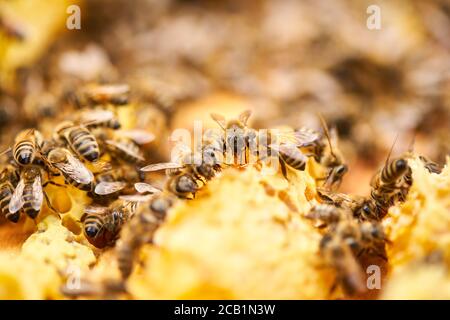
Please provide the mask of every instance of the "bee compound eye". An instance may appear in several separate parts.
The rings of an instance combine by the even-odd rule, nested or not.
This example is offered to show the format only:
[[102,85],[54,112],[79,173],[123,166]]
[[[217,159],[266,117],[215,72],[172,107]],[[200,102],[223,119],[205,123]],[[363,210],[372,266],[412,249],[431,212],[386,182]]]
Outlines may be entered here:
[[90,237],[91,237],[91,238],[96,236],[98,231],[97,228],[96,228],[92,226],[89,226],[85,228],[86,235]]
[[397,170],[402,170],[406,169],[407,165],[407,163],[404,159],[400,159],[396,161],[395,165]]

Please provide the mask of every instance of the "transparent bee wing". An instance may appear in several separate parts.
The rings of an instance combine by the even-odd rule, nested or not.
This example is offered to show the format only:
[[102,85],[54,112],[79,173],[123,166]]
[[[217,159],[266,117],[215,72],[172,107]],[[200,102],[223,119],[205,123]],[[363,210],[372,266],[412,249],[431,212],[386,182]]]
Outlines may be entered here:
[[163,170],[168,169],[176,169],[184,167],[185,166],[179,163],[165,162],[167,163],[162,163],[152,164],[142,168],[139,170],[146,172],[151,172]]
[[109,110],[102,110],[98,109],[100,110],[94,110],[84,111],[80,116],[80,122],[86,125],[87,126],[108,121],[114,118],[115,116],[113,112]]
[[154,195],[122,195],[124,196],[120,196],[119,199],[130,202],[146,202],[151,200],[153,196]]
[[225,117],[224,117],[221,115],[215,113],[211,113],[210,115],[213,120],[224,130],[226,130],[226,127],[227,123]]
[[141,161],[145,161],[145,159],[140,154],[136,153],[136,151],[130,149],[125,143],[118,141],[111,140],[107,140],[106,142],[107,144],[116,148],[122,151],[131,155],[137,159],[138,159]]
[[300,151],[296,145],[292,144],[283,144],[279,145],[279,152],[282,153],[283,153],[292,157],[304,159],[302,160],[306,161],[307,159],[307,157]]
[[91,183],[94,179],[92,172],[84,166],[84,164],[72,155],[68,153],[66,163],[59,163],[55,164],[56,167],[66,174],[75,181],[82,184],[87,184]]
[[102,172],[106,172],[112,170],[112,166],[110,162],[104,161],[99,160],[97,161],[89,163],[91,164],[96,173]]
[[133,129],[135,130],[121,130],[118,134],[124,137],[128,138],[132,140],[136,143],[140,145],[146,144],[151,142],[155,139],[155,135],[145,130]]
[[247,124],[248,120],[250,117],[252,113],[251,110],[247,110],[245,111],[240,114],[238,118],[240,122],[241,122],[245,125],[244,126]]
[[12,152],[12,148],[10,147],[8,147],[8,148],[0,153],[0,156],[2,156],[8,153]]
[[86,208],[85,206],[84,213],[85,215],[88,214],[94,215],[99,214],[103,214],[107,212],[108,211],[108,207],[94,206],[87,206]]
[[24,180],[21,179],[18,184],[12,196],[11,200],[9,204],[9,209],[10,213],[15,213],[19,211],[22,207],[24,203],[23,200],[23,193],[25,185]]
[[294,138],[297,145],[298,146],[307,146],[321,139],[321,134],[318,132],[308,129],[304,128],[300,128],[293,133]]
[[115,181],[117,182],[101,182],[96,185],[95,188],[94,192],[99,195],[107,195],[112,194],[121,190],[125,188],[127,184],[124,182]]
[[38,176],[33,183],[32,189],[33,191],[33,197],[32,206],[34,210],[38,211],[42,208],[43,200],[44,196],[42,186],[41,177]]
[[135,183],[135,189],[140,193],[157,193],[161,192],[161,190],[149,184],[145,183]]

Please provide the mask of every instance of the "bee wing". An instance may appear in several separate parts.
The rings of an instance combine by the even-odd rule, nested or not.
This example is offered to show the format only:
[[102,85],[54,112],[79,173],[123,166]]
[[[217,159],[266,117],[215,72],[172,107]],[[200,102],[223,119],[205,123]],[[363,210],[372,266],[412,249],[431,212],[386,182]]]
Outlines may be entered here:
[[32,207],[37,211],[39,211],[41,209],[43,201],[44,196],[43,191],[42,185],[41,178],[38,176],[33,183],[33,187],[32,188],[33,192],[33,196]]
[[10,213],[15,213],[19,211],[22,207],[24,203],[23,200],[23,193],[25,185],[24,181],[21,179],[13,193],[12,197],[9,204],[9,209]]
[[0,153],[0,156],[2,156],[8,153],[11,153],[12,152],[12,148],[10,147],[8,147],[8,148]]
[[119,149],[129,154],[132,154],[133,156],[141,161],[145,161],[145,159],[139,154],[130,149],[127,145],[119,141],[109,140],[106,141],[107,144]]
[[221,115],[215,113],[211,113],[210,115],[213,120],[224,130],[226,130],[226,127],[227,123],[225,117],[224,117]]
[[86,206],[84,210],[84,214],[103,214],[108,211],[108,207],[94,206]]
[[135,195],[124,195],[119,197],[120,200],[131,202],[146,202],[151,200],[153,196],[154,195],[142,195],[139,194]]
[[80,122],[88,126],[94,124],[103,122],[108,121],[114,118],[115,116],[113,112],[109,110],[90,110],[82,113],[80,117]]
[[135,183],[135,189],[140,193],[157,193],[161,192],[161,190],[149,184],[145,183]]
[[152,164],[142,168],[139,170],[146,172],[151,172],[163,170],[168,169],[176,169],[184,167],[185,166],[179,163],[165,162],[167,163],[162,163]]
[[104,161],[98,160],[98,161],[90,163],[94,169],[96,173],[100,172],[104,172],[112,170],[112,166],[111,163]]
[[135,130],[121,130],[119,134],[124,137],[128,138],[132,140],[136,143],[140,145],[146,144],[151,142],[155,139],[155,135],[152,133],[145,130],[133,129]]
[[65,173],[71,178],[77,182],[83,184],[87,184],[91,183],[94,179],[94,177],[91,171],[85,167],[83,163],[71,155],[67,155],[67,163],[59,163],[55,164],[56,167]]
[[99,195],[108,195],[119,191],[126,187],[127,184],[124,182],[115,181],[117,182],[101,182],[95,186],[95,193]]
[[240,122],[241,122],[245,125],[247,124],[248,120],[252,113],[251,110],[247,110],[245,111],[244,111],[240,114],[238,118]]

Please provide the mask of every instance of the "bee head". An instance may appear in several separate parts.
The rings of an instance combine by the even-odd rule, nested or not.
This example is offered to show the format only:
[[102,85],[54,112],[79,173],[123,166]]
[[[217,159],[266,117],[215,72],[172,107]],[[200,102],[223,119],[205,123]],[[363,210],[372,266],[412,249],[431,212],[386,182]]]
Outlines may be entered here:
[[186,192],[193,192],[197,191],[198,187],[197,183],[193,180],[193,178],[188,175],[184,175],[180,176],[176,185],[176,190],[179,192],[185,193]]
[[67,155],[64,149],[60,148],[56,148],[52,150],[51,150],[48,155],[48,161],[51,163],[60,163],[65,161],[67,157]]
[[404,159],[399,159],[395,161],[395,167],[398,172],[402,172],[406,170],[407,168],[407,161]]

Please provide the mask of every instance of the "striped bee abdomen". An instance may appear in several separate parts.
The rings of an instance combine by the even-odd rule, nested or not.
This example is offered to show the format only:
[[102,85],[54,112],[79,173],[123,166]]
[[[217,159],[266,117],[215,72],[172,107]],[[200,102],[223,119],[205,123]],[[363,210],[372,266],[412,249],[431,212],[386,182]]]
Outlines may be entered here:
[[78,128],[71,131],[69,135],[70,140],[73,148],[81,157],[91,162],[98,160],[100,153],[98,144],[95,138],[87,129],[83,128]]
[[40,211],[41,210],[36,210],[33,208],[34,194],[33,188],[32,184],[26,184],[24,188],[23,197],[23,209],[25,213],[26,214],[32,219],[36,218]]
[[381,173],[381,181],[386,184],[389,184],[394,183],[406,172],[408,168],[408,164],[406,160],[401,158],[400,159],[396,159],[392,161],[387,165],[384,167]]
[[26,140],[18,143],[14,146],[13,155],[14,155],[14,159],[21,165],[28,165],[32,163],[35,157],[35,147],[33,143],[30,141]]
[[0,211],[5,218],[14,223],[18,221],[21,213],[17,212],[12,215],[9,210],[9,204],[14,191],[13,187],[8,183],[6,183],[0,190]]

